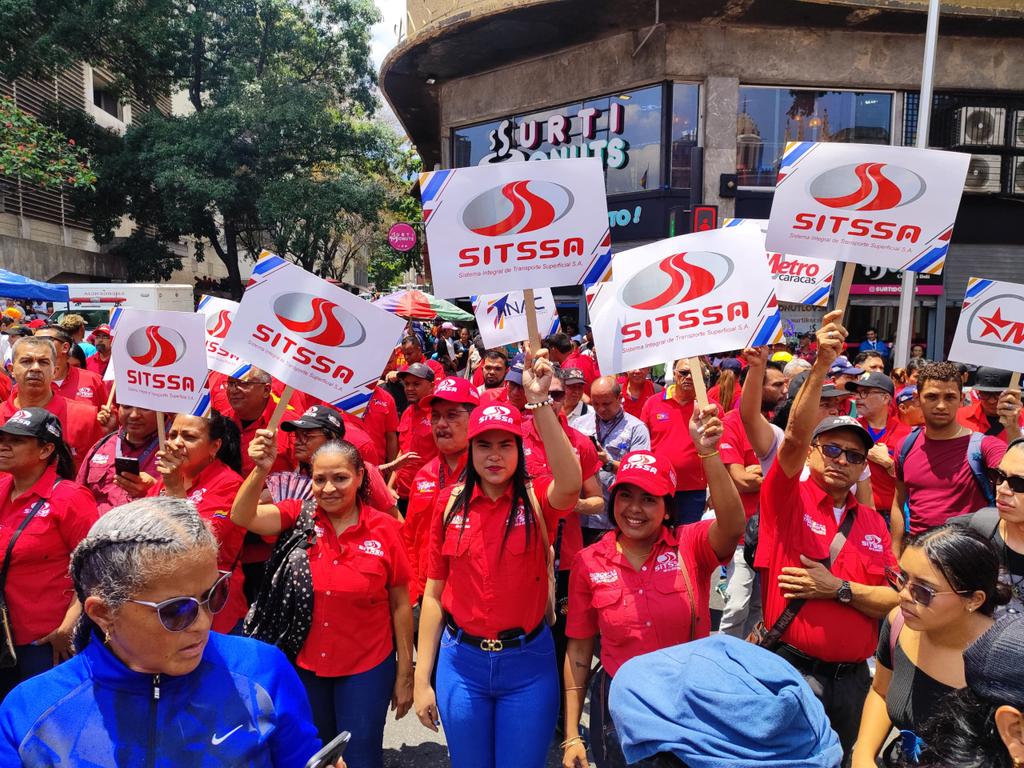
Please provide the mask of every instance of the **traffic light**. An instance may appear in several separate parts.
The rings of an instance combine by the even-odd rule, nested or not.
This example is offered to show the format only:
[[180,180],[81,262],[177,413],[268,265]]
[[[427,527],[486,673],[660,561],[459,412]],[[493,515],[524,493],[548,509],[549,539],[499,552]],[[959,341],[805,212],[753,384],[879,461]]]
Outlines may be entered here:
[[698,232],[712,230],[718,228],[718,207],[713,205],[695,205],[692,209],[691,232]]

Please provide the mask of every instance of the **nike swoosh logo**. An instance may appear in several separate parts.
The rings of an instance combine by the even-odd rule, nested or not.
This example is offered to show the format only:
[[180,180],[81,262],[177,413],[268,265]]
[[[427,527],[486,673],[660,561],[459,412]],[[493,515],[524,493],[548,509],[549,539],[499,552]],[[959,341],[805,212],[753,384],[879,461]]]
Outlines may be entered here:
[[230,731],[223,736],[218,737],[215,733],[210,741],[214,747],[219,745],[237,731],[242,728],[242,725],[240,724]]

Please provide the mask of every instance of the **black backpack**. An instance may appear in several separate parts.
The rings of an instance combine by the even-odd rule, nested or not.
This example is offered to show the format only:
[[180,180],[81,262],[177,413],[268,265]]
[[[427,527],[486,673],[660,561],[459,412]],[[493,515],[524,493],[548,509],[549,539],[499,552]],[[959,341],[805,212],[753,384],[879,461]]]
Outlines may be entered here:
[[310,499],[303,502],[299,516],[294,527],[280,534],[267,564],[266,574],[257,597],[247,613],[243,626],[243,634],[276,646],[294,661],[305,642],[312,624],[313,600],[313,587],[308,551],[316,537],[313,516],[315,501]]

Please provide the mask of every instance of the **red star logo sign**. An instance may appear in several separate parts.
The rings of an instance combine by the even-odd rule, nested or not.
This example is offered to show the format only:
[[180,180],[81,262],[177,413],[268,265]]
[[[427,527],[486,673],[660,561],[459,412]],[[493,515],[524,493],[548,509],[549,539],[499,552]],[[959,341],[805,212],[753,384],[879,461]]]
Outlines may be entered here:
[[999,340],[1003,340],[1003,333],[1007,326],[1012,325],[1014,321],[1008,320],[1004,320],[1001,315],[1001,308],[997,307],[994,313],[989,317],[981,317],[977,318],[984,324],[984,329],[979,338],[983,338],[989,335],[995,335]]

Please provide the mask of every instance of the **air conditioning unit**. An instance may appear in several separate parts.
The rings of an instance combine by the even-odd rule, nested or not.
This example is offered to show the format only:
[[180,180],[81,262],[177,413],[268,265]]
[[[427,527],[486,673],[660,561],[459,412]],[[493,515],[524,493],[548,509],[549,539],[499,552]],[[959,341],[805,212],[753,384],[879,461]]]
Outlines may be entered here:
[[1001,192],[1000,171],[1002,158],[997,155],[972,155],[970,161],[964,189],[965,193],[997,193]]
[[1016,156],[1008,158],[1011,165],[1010,193],[1016,195],[1024,195],[1024,156]]
[[1004,144],[1006,109],[997,107],[962,107],[955,112],[953,124],[953,141],[955,146],[997,146]]
[[1024,148],[1024,110],[1015,112],[1012,125],[1013,129],[1012,143],[1014,147]]

